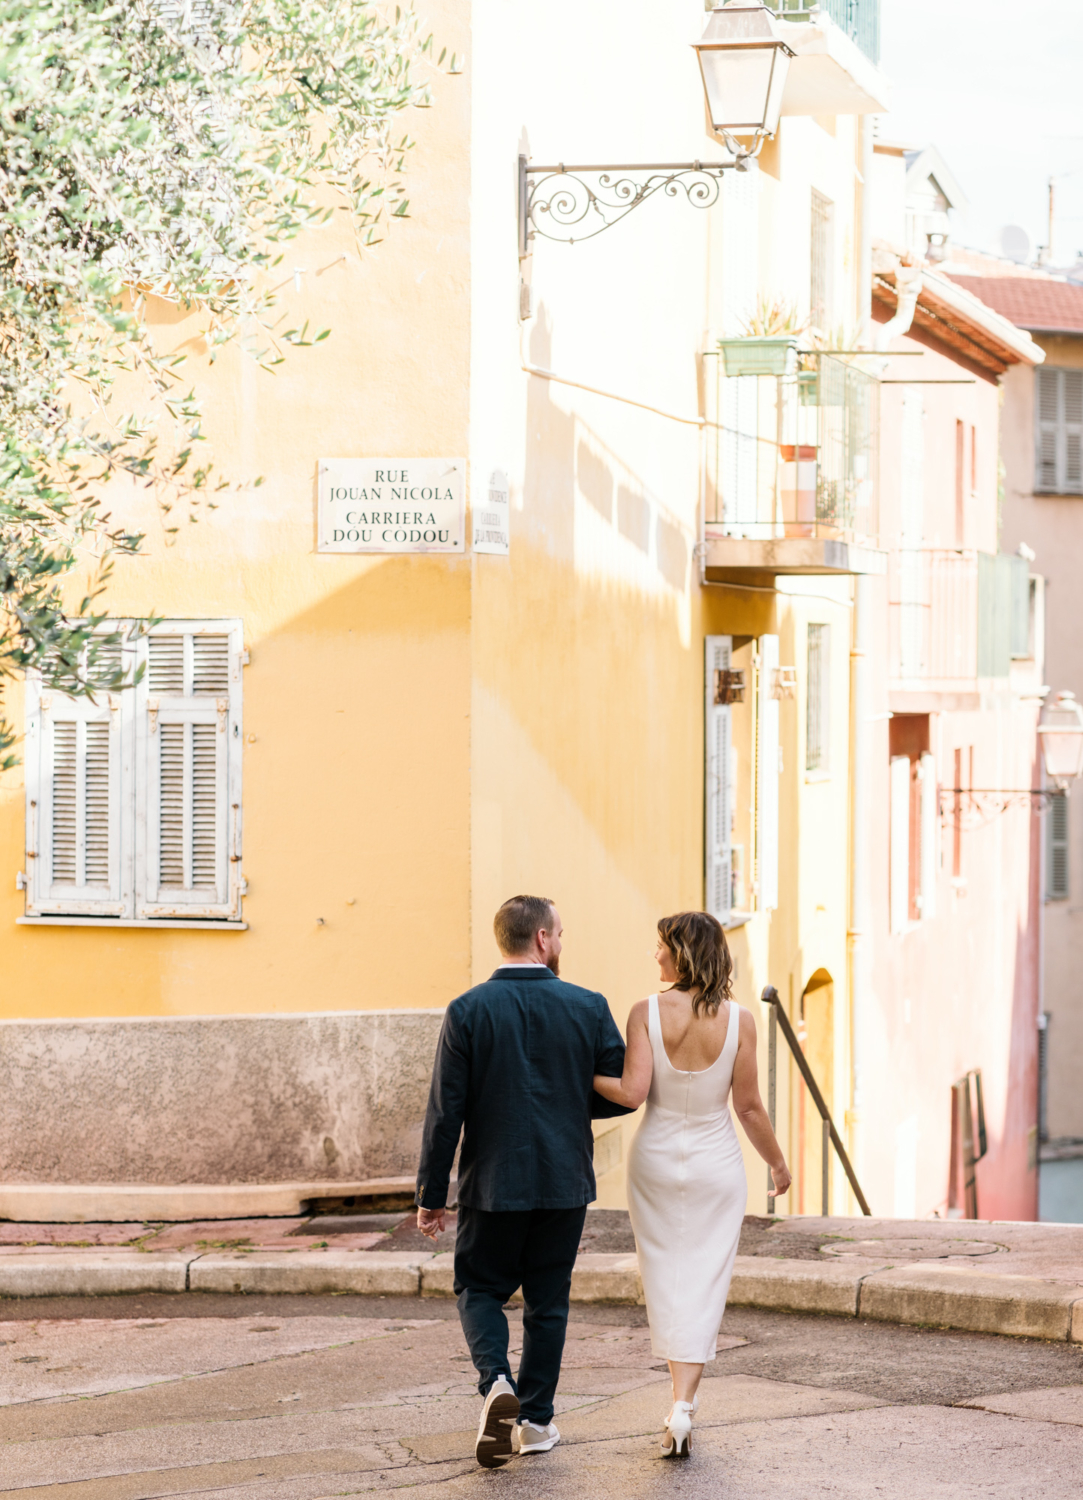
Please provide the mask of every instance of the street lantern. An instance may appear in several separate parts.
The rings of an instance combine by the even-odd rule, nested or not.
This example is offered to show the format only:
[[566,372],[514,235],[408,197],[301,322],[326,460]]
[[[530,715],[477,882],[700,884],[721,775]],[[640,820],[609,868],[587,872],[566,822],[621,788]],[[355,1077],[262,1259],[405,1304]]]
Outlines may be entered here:
[[1083,710],[1072,692],[1062,691],[1057,694],[1053,703],[1044,708],[1038,730],[1047,775],[1059,788],[1064,789],[1069,781],[1079,778],[1083,771]]
[[762,4],[729,4],[713,9],[701,40],[695,44],[713,130],[727,137],[752,134],[761,139],[774,134],[778,125],[782,96],[792,51],[775,33],[771,12]]

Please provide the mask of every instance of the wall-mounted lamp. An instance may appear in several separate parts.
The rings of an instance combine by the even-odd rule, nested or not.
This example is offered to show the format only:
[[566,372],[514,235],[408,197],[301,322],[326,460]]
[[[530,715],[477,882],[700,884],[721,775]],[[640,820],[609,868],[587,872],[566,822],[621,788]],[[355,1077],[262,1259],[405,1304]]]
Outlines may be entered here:
[[[728,4],[713,9],[702,38],[694,43],[713,129],[724,137],[729,148],[741,159],[757,152],[765,137],[773,135],[778,127],[783,91],[793,51],[776,35],[770,11],[762,4]],[[752,135],[756,141],[752,153],[743,149],[733,137]]]
[[1083,709],[1071,691],[1060,691],[1043,709],[1040,723],[1037,730],[1047,777],[1053,786],[1026,789],[940,788],[940,811],[943,819],[961,819],[964,812],[970,815],[970,826],[979,826],[1010,807],[1028,804],[1036,808],[1048,807],[1053,798],[1067,794],[1070,782],[1083,775]]
[[1047,775],[1060,790],[1065,790],[1069,781],[1079,778],[1083,772],[1083,709],[1070,691],[1060,691],[1051,704],[1044,707],[1038,733]]
[[[712,10],[702,39],[694,43],[713,130],[723,136],[733,158],[720,162],[572,165],[533,165],[525,156],[519,159],[519,256],[527,256],[531,239],[539,237],[570,244],[597,236],[657,193],[684,198],[696,207],[709,208],[717,201],[724,170],[746,170],[765,139],[777,130],[785,79],[793,52],[775,33],[770,11],[762,4],[729,4]],[[737,136],[753,137],[752,146],[742,145]]]

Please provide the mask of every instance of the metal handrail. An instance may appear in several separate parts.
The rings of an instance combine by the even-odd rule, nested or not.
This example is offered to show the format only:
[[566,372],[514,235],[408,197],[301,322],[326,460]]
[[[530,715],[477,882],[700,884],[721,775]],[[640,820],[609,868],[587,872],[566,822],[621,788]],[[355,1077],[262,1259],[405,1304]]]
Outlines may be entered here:
[[[822,1203],[823,1215],[828,1217],[828,1144],[833,1145],[863,1214],[871,1217],[871,1210],[860,1187],[850,1160],[832,1119],[828,1108],[775,987],[769,984],[762,992],[762,1001],[772,1006],[771,1019],[780,1027],[823,1122],[823,1182]],[[773,1129],[774,1125],[775,1079],[775,1050],[774,1025],[772,1023],[769,1052],[769,1110]],[[774,1198],[773,1184],[769,1184],[768,1198]]]

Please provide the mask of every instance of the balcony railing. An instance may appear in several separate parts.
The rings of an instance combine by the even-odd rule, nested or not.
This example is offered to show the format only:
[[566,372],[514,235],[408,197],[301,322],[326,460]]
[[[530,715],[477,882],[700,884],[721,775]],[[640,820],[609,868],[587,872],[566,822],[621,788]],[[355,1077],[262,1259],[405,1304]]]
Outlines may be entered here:
[[1030,588],[1026,561],[1020,557],[941,549],[904,549],[890,552],[888,572],[890,674],[893,679],[957,685],[975,682],[978,677],[1008,677],[1013,659],[1027,656],[1030,650]]
[[816,13],[825,14],[850,37],[872,62],[878,63],[880,52],[880,0],[819,0],[818,6],[806,0],[768,0],[768,5],[780,18],[792,21],[813,20]]
[[722,354],[705,360],[708,404],[713,423],[709,430],[707,524],[717,535],[763,541],[786,537],[857,541],[874,545],[878,534],[877,493],[879,382],[851,362],[818,353],[800,355],[789,373],[781,375],[726,375]]

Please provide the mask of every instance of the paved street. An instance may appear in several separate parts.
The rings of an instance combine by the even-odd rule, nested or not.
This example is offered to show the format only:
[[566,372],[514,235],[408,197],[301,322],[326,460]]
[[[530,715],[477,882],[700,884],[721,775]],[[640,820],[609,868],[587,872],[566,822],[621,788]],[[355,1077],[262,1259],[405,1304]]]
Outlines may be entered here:
[[727,1313],[717,1359],[703,1390],[691,1461],[673,1465],[657,1458],[657,1435],[668,1406],[666,1376],[650,1352],[642,1308],[585,1306],[574,1311],[557,1408],[564,1443],[550,1455],[519,1460],[497,1473],[478,1470],[471,1457],[478,1402],[453,1303],[444,1299],[279,1296],[241,1297],[189,1294],[122,1298],[25,1300],[0,1302],[2,1493],[42,1500],[146,1500],[155,1496],[214,1496],[216,1500],[304,1500],[408,1487],[417,1500],[500,1495],[596,1496],[640,1500],[677,1493],[685,1500],[805,1500],[808,1496],[919,1497],[1076,1497],[1083,1468],[1083,1347],[742,1309]]

